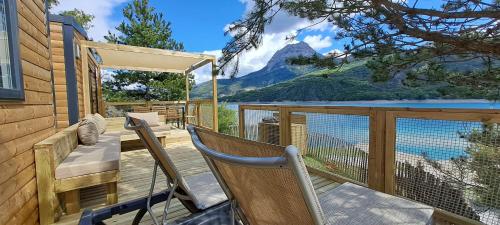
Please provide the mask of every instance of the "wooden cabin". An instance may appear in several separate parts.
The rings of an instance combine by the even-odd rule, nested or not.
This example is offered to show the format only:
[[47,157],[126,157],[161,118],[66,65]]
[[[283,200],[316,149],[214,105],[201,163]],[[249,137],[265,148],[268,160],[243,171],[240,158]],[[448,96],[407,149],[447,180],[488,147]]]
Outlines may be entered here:
[[0,88],[0,161],[0,218],[0,224],[38,224],[38,212],[37,189],[35,175],[34,152],[33,148],[34,144],[45,139],[55,133],[56,127],[54,115],[56,106],[53,100],[54,93],[53,89],[50,58],[46,2],[42,0],[1,0],[0,5],[0,16],[1,24],[7,26],[0,26],[1,35],[0,44],[1,79]]
[[[49,15],[50,25],[50,37],[52,64],[53,70],[56,111],[56,125],[58,130],[65,128],[76,123],[85,116],[85,104],[89,104],[91,113],[103,112],[102,106],[100,69],[99,71],[94,55],[91,51],[88,51],[88,68],[89,84],[84,85],[82,61],[81,40],[89,40],[86,32],[71,16]],[[90,102],[85,103],[84,98],[84,90],[89,90],[90,96]]]
[[[35,173],[34,145],[54,134],[59,130],[77,122],[85,116],[85,104],[90,108],[90,112],[102,112],[102,101],[100,97],[100,76],[94,56],[90,50],[88,55],[89,81],[87,87],[83,86],[82,58],[80,54],[80,41],[88,39],[84,30],[71,17],[55,16],[48,16],[47,11],[46,0],[1,0],[0,5],[0,17],[0,128],[0,211],[0,224],[37,224],[39,220],[38,214],[37,187]],[[83,93],[85,89],[91,94],[89,103],[84,103]]]

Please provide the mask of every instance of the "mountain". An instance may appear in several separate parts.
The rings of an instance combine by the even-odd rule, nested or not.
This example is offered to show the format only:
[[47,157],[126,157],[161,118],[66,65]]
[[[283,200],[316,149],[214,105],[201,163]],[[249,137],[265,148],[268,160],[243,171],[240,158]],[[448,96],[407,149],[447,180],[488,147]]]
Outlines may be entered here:
[[[409,87],[401,83],[405,76],[399,74],[387,82],[373,82],[371,78],[372,73],[366,66],[366,60],[360,60],[345,65],[339,69],[327,69],[311,72],[303,76],[256,90],[241,92],[234,95],[221,98],[221,101],[235,101],[242,102],[259,101],[263,102],[282,101],[340,101],[373,100],[428,99],[444,98],[453,99],[459,98],[476,99],[484,99],[487,95],[487,91],[483,90],[475,90],[470,87],[464,86],[452,86],[445,82],[438,82],[418,87]],[[470,61],[451,63],[444,65],[448,70],[459,72],[471,71],[484,68],[480,60],[474,60]]]
[[[279,50],[273,55],[264,68],[261,69],[243,76],[231,79],[218,79],[218,93],[220,97],[222,97],[236,94],[240,92],[254,90],[289,80],[308,73],[314,70],[314,68],[310,66],[303,66],[291,65],[286,62],[288,58],[300,56],[311,56],[318,53],[305,42],[301,42],[294,44],[290,44]],[[193,98],[207,98],[211,97],[211,81],[209,81],[196,85],[190,93]]]

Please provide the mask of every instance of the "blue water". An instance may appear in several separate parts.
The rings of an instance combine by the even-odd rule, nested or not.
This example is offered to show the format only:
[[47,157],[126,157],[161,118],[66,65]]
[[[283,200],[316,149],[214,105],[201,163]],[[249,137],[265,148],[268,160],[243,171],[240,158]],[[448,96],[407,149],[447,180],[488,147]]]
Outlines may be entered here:
[[[469,132],[475,129],[481,129],[481,124],[478,122],[431,120],[401,118],[396,120],[396,150],[397,152],[426,157],[435,160],[447,160],[461,156],[467,156],[466,150],[470,144],[460,135]],[[368,116],[342,115],[312,114],[307,114],[308,133],[314,132],[327,135],[347,141],[351,144],[366,148],[369,142],[369,120]],[[345,106],[383,107],[439,108],[487,109],[500,109],[500,102],[494,102],[473,100],[469,101],[462,100],[458,101],[436,101],[429,100],[425,101],[363,101],[341,102],[290,102],[268,103],[272,104],[297,105],[322,105]],[[272,114],[262,114],[252,110],[253,114],[245,113],[247,122],[256,123],[264,117]],[[238,107],[239,103],[231,103],[227,106],[235,111]],[[258,104],[267,104],[265,103],[255,103]]]

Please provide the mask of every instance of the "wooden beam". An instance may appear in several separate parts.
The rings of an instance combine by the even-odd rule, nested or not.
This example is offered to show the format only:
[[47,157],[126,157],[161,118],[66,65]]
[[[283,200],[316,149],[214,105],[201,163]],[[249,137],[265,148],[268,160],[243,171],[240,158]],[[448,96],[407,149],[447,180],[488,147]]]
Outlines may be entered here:
[[127,66],[116,65],[110,64],[106,64],[104,63],[100,65],[102,68],[111,69],[130,70],[142,71],[159,72],[181,73],[184,73],[184,70],[172,69],[157,68],[147,67]]
[[76,190],[71,190],[64,193],[64,197],[66,209],[66,213],[69,214],[74,214],[80,211],[80,190],[78,189],[74,189]]
[[386,139],[385,144],[385,169],[384,167],[385,173],[384,177],[385,182],[385,186],[384,188],[386,193],[390,194],[394,194],[395,178],[394,180],[395,174],[395,161],[396,129],[396,118],[393,112],[386,112],[386,122],[385,131],[386,129],[385,136]]
[[212,77],[213,99],[213,131],[218,132],[218,104],[217,77],[217,71],[215,58],[212,62]]
[[212,60],[210,59],[206,59],[202,61],[201,61],[198,63],[194,65],[193,65],[185,71],[185,74],[188,74],[193,71],[199,68],[212,62]]
[[292,141],[291,140],[291,119],[290,112],[287,108],[283,107],[279,109],[279,136],[280,140],[279,141],[280,145],[285,146],[291,145]]
[[239,137],[241,138],[245,138],[245,117],[244,108],[240,107],[242,106],[240,105],[237,107],[239,108],[238,113],[239,111]]
[[201,104],[199,103],[195,103],[195,109],[196,121],[196,125],[199,126],[203,126],[203,124],[201,118],[201,110],[200,108]]
[[84,111],[85,115],[90,114],[91,112],[90,88],[89,73],[89,62],[88,58],[89,58],[88,54],[89,54],[88,48],[81,46],[82,73],[83,79],[82,78],[83,84],[83,88],[82,86],[83,91],[83,95]]
[[100,42],[86,41],[82,41],[82,46],[84,46],[98,50],[101,49],[120,51],[151,54],[158,55],[172,56],[190,58],[199,59],[203,60],[207,59],[215,61],[215,56],[211,55],[201,54],[190,53],[184,52],[153,48],[140,47],[136,46],[125,45],[105,43]]
[[190,100],[189,81],[189,76],[186,72],[185,75],[185,79],[186,97],[185,102],[184,115],[185,113],[184,119],[187,120],[182,122],[186,123],[189,123],[189,120],[187,116],[189,115],[189,105]]
[[385,111],[378,110],[374,110],[370,112],[369,133],[370,137],[369,138],[368,166],[368,187],[375,190],[383,192],[385,191],[385,131],[386,122],[385,119]]

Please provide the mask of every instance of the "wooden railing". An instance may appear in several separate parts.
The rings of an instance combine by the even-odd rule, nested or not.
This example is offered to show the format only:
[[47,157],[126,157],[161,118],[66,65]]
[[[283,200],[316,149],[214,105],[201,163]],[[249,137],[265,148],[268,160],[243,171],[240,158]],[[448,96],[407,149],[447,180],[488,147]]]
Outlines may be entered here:
[[106,112],[104,116],[111,117],[119,117],[124,116],[126,112],[132,112],[134,107],[142,106],[150,108],[153,106],[179,107],[184,107],[186,103],[185,101],[135,101],[131,102],[106,102],[104,103]]
[[196,99],[195,100],[191,100],[186,103],[187,123],[211,129],[213,128],[213,103],[212,99]]
[[[450,224],[480,224],[479,220],[491,224],[500,224],[498,212],[500,205],[493,205],[491,213],[480,212],[477,206],[479,194],[472,190],[483,184],[477,182],[476,172],[462,168],[466,174],[458,174],[461,167],[457,163],[468,163],[474,159],[466,155],[477,144],[467,140],[468,135],[482,130],[482,125],[500,123],[500,110],[452,109],[434,109],[322,106],[262,105],[239,105],[239,137],[281,145],[296,145],[305,157],[308,168],[312,171],[320,173],[339,182],[353,182],[383,192],[404,197],[431,205],[436,208],[435,219]],[[497,193],[490,201],[482,204],[498,204],[500,197]],[[482,159],[485,165],[492,165],[500,159]],[[490,136],[480,132],[482,142],[489,141]],[[499,173],[493,173],[491,179],[500,182]],[[500,149],[500,144],[491,139],[494,148]],[[455,174],[464,180],[453,180]]]

